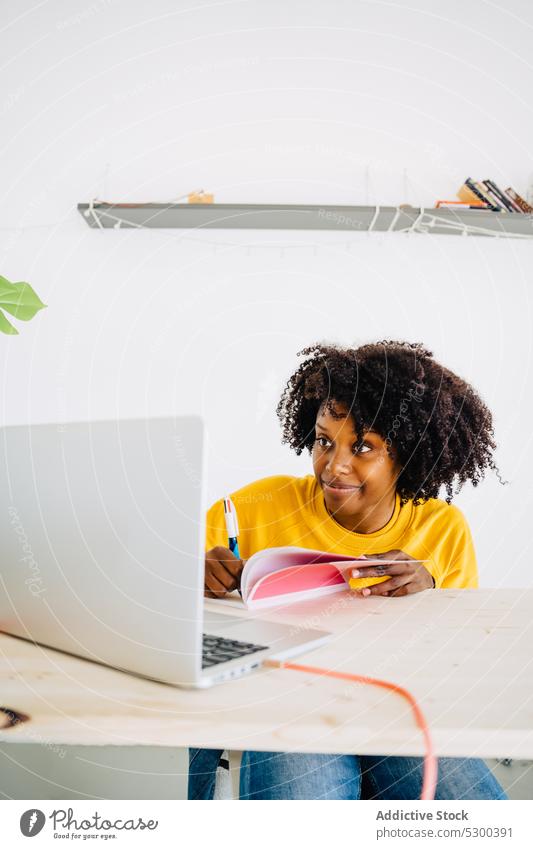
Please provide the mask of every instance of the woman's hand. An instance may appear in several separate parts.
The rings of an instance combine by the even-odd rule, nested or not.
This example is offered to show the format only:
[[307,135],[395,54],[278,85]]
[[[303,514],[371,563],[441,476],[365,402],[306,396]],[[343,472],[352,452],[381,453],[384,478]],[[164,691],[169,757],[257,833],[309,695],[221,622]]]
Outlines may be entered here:
[[236,557],[230,549],[221,546],[217,546],[205,553],[205,569],[204,596],[208,598],[219,598],[240,587],[241,572],[244,566],[244,561]]
[[402,596],[419,592],[426,589],[435,587],[435,582],[432,576],[422,563],[400,550],[391,550],[384,553],[367,555],[368,558],[377,559],[388,561],[400,560],[405,562],[394,564],[389,562],[382,565],[364,566],[364,561],[357,565],[355,569],[351,570],[350,576],[360,578],[390,576],[390,579],[360,590],[351,590],[366,597],[372,595],[395,596]]

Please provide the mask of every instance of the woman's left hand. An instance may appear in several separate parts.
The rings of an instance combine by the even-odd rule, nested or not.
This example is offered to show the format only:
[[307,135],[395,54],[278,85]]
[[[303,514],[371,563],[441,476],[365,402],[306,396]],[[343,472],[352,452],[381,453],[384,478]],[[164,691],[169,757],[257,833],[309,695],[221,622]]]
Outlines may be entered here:
[[435,587],[435,582],[431,574],[422,563],[400,550],[391,550],[384,553],[367,555],[368,558],[390,561],[398,560],[405,561],[397,564],[386,563],[382,565],[364,566],[364,561],[359,562],[350,575],[360,578],[390,576],[390,579],[360,590],[352,590],[366,597],[371,595],[394,596],[402,596],[419,592],[426,589]]

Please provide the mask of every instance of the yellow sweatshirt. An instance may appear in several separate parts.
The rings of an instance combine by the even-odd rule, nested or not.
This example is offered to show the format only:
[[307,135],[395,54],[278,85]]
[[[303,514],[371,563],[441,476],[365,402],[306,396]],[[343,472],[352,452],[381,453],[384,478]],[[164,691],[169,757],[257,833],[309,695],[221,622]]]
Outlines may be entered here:
[[[465,518],[458,508],[436,498],[415,506],[411,501],[401,506],[398,494],[393,516],[381,530],[366,534],[349,531],[328,514],[321,488],[313,474],[302,477],[280,475],[260,479],[230,494],[237,513],[239,529],[238,541],[241,558],[245,560],[264,548],[283,546],[294,546],[356,556],[373,554],[398,549],[417,559],[430,561],[424,565],[434,578],[436,588],[465,588],[478,586],[477,564],[470,530]],[[222,499],[218,499],[207,512],[206,551],[218,545],[228,547]]]

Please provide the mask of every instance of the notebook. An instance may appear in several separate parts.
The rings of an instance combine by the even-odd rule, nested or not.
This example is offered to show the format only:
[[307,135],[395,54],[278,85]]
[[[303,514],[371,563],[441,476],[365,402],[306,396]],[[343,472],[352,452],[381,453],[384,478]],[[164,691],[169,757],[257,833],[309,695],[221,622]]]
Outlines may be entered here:
[[[288,546],[263,549],[248,559],[241,574],[241,589],[242,599],[239,603],[249,609],[254,609],[293,603],[351,589],[358,589],[385,581],[390,576],[345,579],[343,572],[353,563],[355,569],[358,563],[362,563],[366,566],[388,563],[382,559],[376,560],[364,556],[358,557],[295,547]],[[230,600],[235,604],[235,596]],[[226,599],[220,599],[221,604]]]

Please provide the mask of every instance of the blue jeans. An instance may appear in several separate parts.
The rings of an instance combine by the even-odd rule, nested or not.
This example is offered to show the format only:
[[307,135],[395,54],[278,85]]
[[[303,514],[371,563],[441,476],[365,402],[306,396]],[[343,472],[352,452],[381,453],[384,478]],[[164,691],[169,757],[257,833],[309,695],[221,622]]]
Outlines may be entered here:
[[[422,781],[423,759],[418,757],[338,755],[244,751],[242,758],[240,777],[240,799],[298,799],[303,800],[326,799],[346,799],[417,800],[420,796]],[[442,800],[509,799],[483,760],[459,758],[439,758],[435,799]],[[213,799],[216,768],[223,750],[189,749],[188,799]]]

